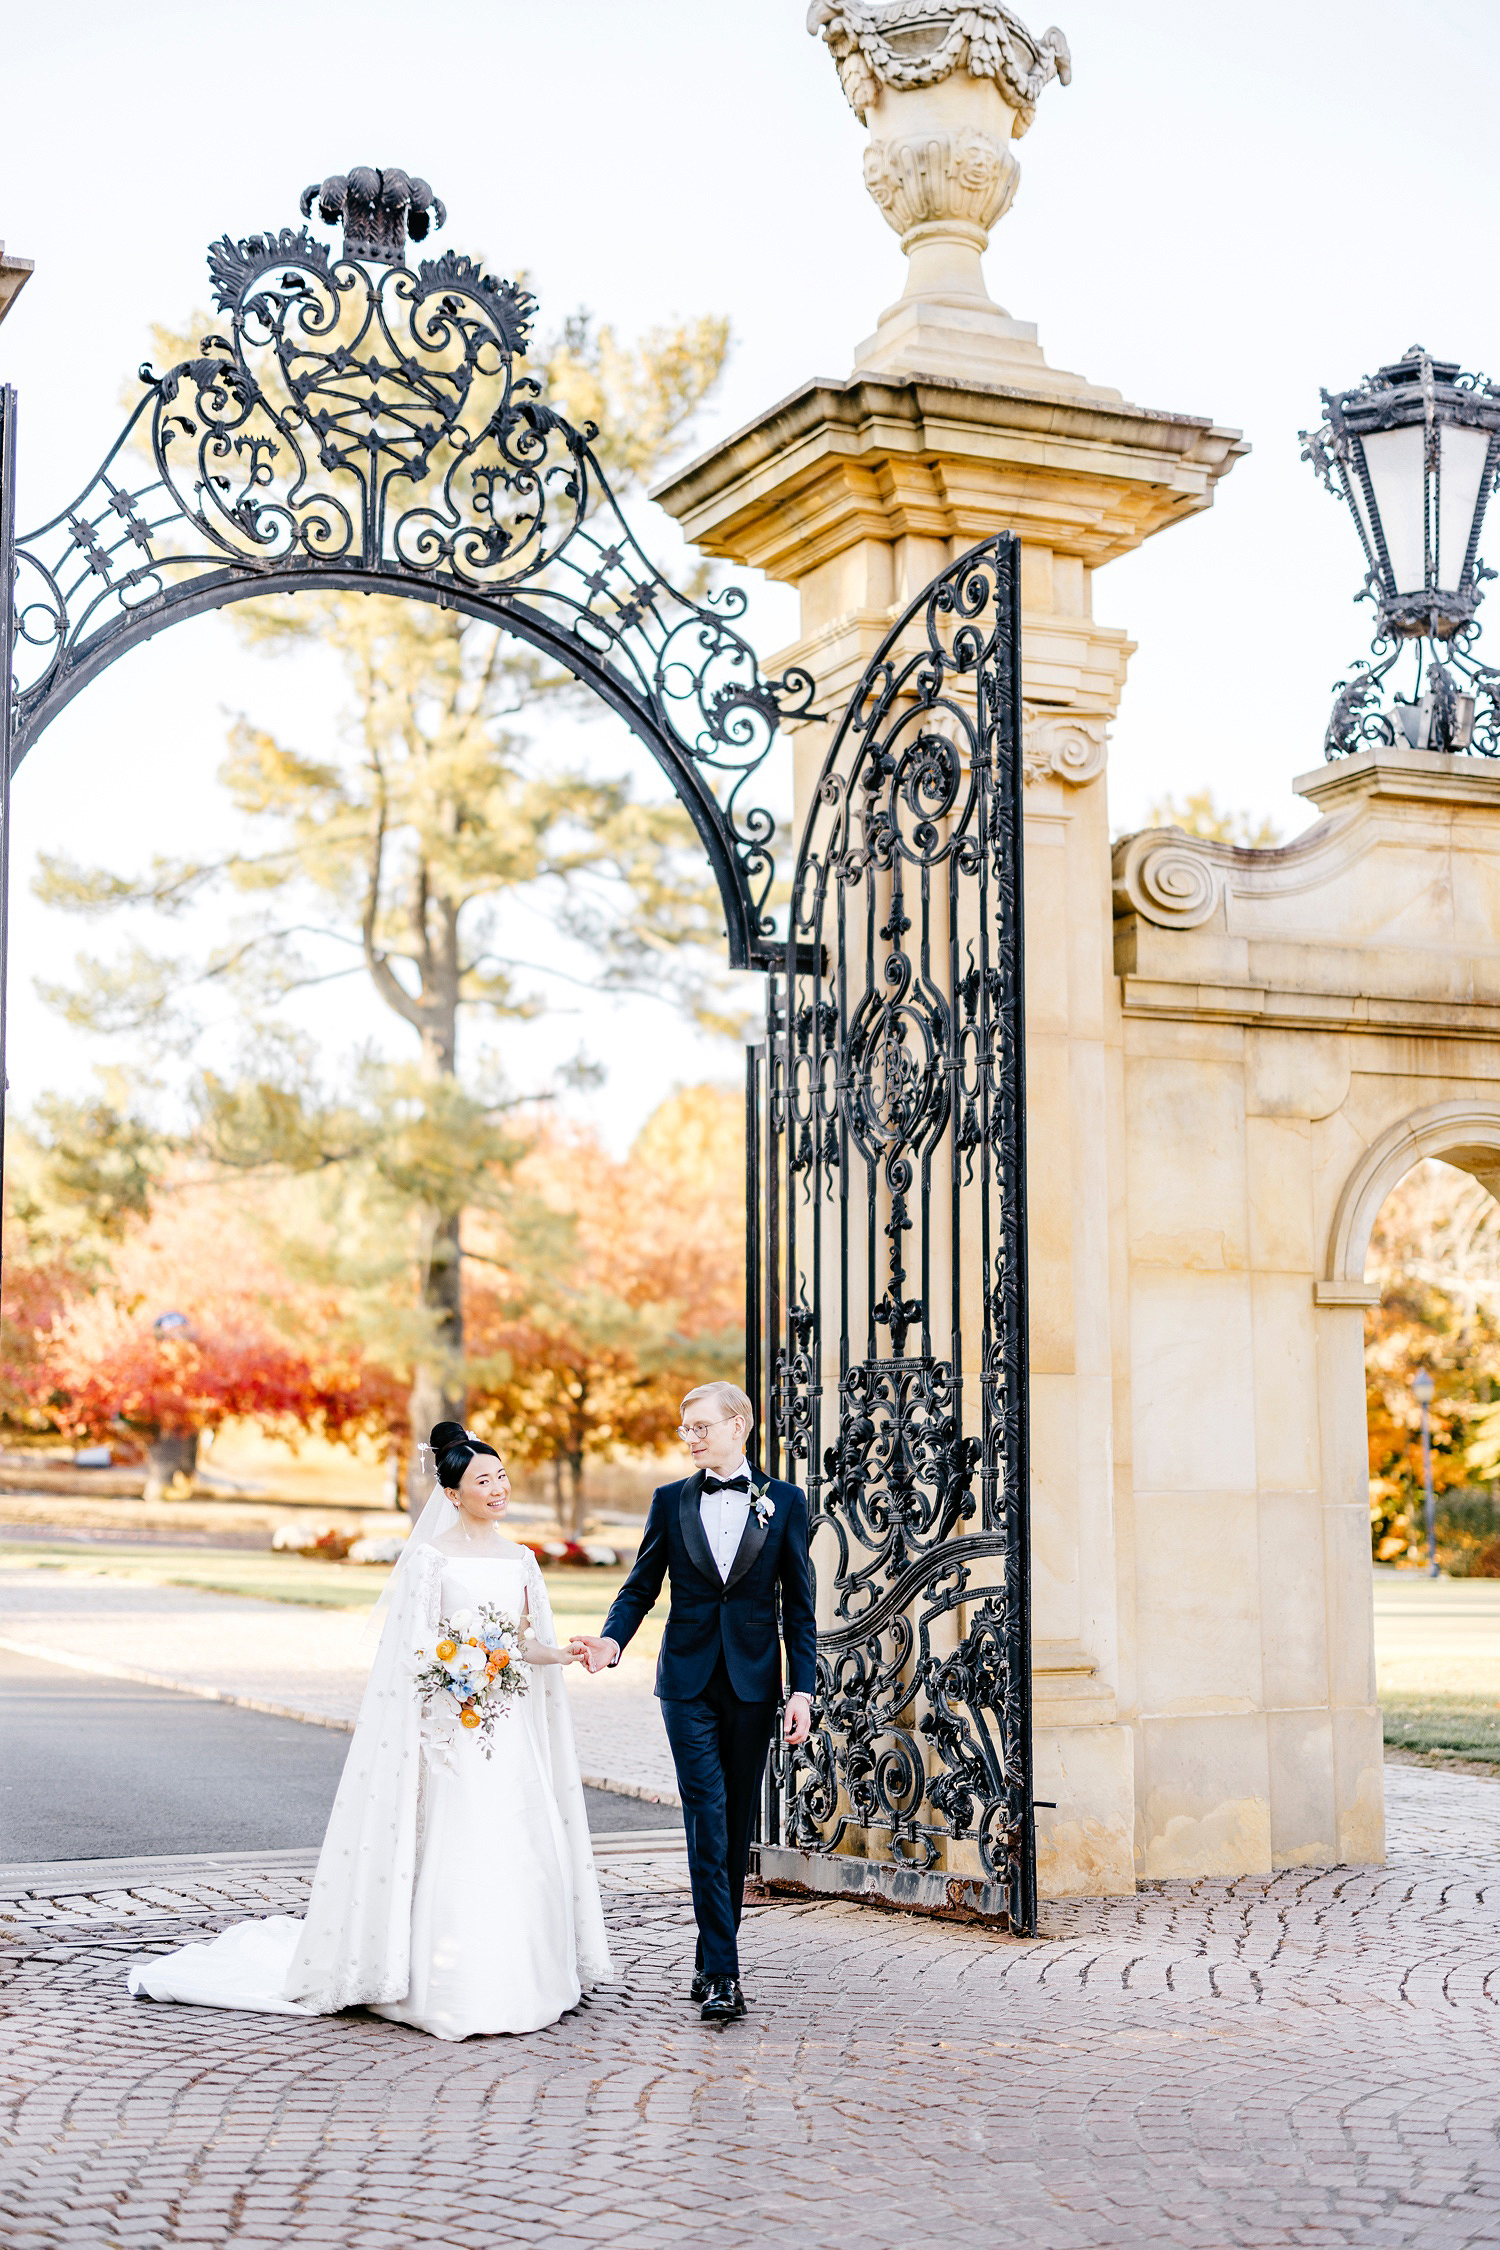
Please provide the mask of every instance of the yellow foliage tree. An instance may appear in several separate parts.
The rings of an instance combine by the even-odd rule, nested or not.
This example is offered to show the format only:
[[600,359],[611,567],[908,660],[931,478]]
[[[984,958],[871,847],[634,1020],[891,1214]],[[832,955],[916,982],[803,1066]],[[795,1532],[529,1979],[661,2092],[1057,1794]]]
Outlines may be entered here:
[[744,1350],[743,1100],[732,1090],[710,1085],[677,1092],[654,1112],[623,1161],[610,1156],[593,1134],[553,1126],[518,1170],[518,1186],[529,1187],[556,1221],[543,1241],[519,1242],[495,1228],[492,1253],[504,1278],[472,1282],[468,1321],[475,1346],[492,1354],[493,1372],[476,1380],[469,1416],[519,1464],[553,1470],[563,1519],[576,1537],[586,1527],[588,1462],[668,1444],[687,1388],[710,1378],[742,1379]]
[[1447,1568],[1491,1568],[1483,1553],[1500,1532],[1500,1515],[1490,1494],[1477,1486],[1500,1466],[1500,1208],[1476,1181],[1439,1162],[1416,1166],[1386,1199],[1373,1231],[1367,1271],[1381,1285],[1381,1302],[1367,1317],[1366,1366],[1372,1544],[1376,1560],[1397,1562],[1425,1557],[1419,1406],[1411,1382],[1420,1367],[1429,1370],[1436,1386],[1430,1410],[1433,1484],[1438,1500],[1439,1555]]
[[1194,837],[1256,849],[1275,848],[1282,840],[1281,832],[1274,822],[1264,818],[1257,821],[1249,812],[1220,807],[1209,787],[1189,792],[1180,800],[1169,794],[1150,805],[1143,824],[1148,827],[1175,827]]

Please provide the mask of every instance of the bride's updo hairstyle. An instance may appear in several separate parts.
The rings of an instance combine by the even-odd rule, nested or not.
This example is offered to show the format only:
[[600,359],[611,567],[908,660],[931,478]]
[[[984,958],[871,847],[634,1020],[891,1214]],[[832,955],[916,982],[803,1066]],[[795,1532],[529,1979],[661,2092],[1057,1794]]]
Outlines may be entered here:
[[501,1460],[496,1448],[470,1434],[459,1422],[443,1421],[433,1427],[429,1440],[439,1484],[447,1491],[456,1491],[471,1460],[478,1455]]

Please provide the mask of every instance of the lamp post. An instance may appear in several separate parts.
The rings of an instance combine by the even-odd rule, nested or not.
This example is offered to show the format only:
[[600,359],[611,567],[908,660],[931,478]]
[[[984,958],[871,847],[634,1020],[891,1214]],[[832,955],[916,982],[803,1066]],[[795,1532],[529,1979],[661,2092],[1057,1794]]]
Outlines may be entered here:
[[[1349,390],[1321,393],[1327,419],[1317,432],[1301,432],[1302,455],[1351,511],[1368,567],[1360,596],[1373,602],[1379,620],[1370,665],[1359,665],[1339,685],[1324,747],[1328,759],[1383,745],[1500,756],[1500,673],[1480,664],[1471,652],[1483,580],[1497,575],[1478,556],[1486,505],[1500,469],[1500,387],[1416,347]],[[1381,686],[1409,645],[1415,645],[1415,691],[1381,708]]]
[[1435,1530],[1435,1502],[1431,1458],[1430,1408],[1435,1389],[1433,1377],[1426,1368],[1417,1370],[1412,1382],[1413,1393],[1419,1405],[1421,1422],[1421,1444],[1425,1521],[1428,1556],[1428,1576],[1435,1578],[1439,1575],[1436,1557]]

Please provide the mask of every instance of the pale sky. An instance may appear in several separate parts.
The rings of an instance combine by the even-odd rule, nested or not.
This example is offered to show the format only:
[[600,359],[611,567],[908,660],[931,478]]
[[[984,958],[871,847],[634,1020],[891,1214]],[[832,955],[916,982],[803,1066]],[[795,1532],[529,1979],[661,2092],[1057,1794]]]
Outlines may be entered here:
[[[450,209],[443,241],[529,275],[547,328],[580,304],[628,333],[681,314],[728,313],[736,341],[724,391],[698,442],[743,423],[811,376],[839,376],[902,284],[901,252],[860,182],[863,132],[845,106],[828,53],[804,31],[805,0],[365,1],[353,17],[278,0],[230,13],[167,0],[67,0],[59,8],[6,11],[0,235],[38,271],[0,334],[0,375],[20,387],[23,528],[87,482],[114,433],[153,319],[174,323],[208,299],[202,253],[210,238],[293,222],[304,183],[361,162],[398,163],[429,178]],[[1297,458],[1297,430],[1319,419],[1319,386],[1343,387],[1414,342],[1500,376],[1500,318],[1488,249],[1499,199],[1500,10],[1482,0],[1269,0],[1252,10],[1191,0],[1056,0],[1074,54],[1074,84],[1049,87],[1019,153],[1022,185],[986,259],[991,292],[1016,316],[1036,320],[1049,358],[1150,407],[1203,414],[1243,430],[1255,449],[1220,488],[1215,508],[1096,577],[1095,612],[1138,642],[1111,751],[1111,819],[1124,829],[1162,792],[1202,786],[1293,831],[1308,818],[1289,781],[1318,764],[1333,680],[1370,640],[1353,528]],[[199,850],[229,829],[214,780],[229,714],[246,709],[316,753],[333,721],[335,682],[245,655],[223,616],[176,629],[105,674],[51,729],[15,783],[11,1080],[21,1109],[46,1087],[82,1087],[103,1051],[69,1033],[34,997],[34,977],[65,975],[79,944],[113,940],[37,907],[28,888],[39,848],[136,867],[154,851]],[[612,1071],[594,1112],[617,1141],[674,1081],[737,1072],[734,1053],[686,1035],[660,1005],[582,1006],[514,1043],[510,1076],[524,1086],[581,1044]],[[406,1036],[352,985],[304,1018],[334,1050],[370,1037],[403,1054]],[[789,596],[769,588],[752,603],[752,631],[769,656],[795,627]],[[591,730],[600,759],[635,757],[611,722]],[[647,543],[669,557],[672,529],[635,502]]]

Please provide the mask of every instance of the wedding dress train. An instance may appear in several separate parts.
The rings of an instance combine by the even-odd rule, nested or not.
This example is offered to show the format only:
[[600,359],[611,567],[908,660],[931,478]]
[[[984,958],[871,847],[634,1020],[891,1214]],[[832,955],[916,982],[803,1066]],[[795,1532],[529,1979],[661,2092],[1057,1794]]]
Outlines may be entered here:
[[439,1618],[489,1602],[515,1618],[526,1608],[537,1640],[557,1645],[544,1582],[531,1554],[504,1541],[508,1553],[449,1554],[413,1532],[413,1550],[402,1564],[316,1871],[306,1921],[280,1916],[240,1923],[209,1942],[134,1963],[127,1981],[136,1996],[246,2010],[314,2016],[357,2004],[443,2039],[532,2031],[556,2020],[612,1975],[562,1668],[534,1666],[528,1688],[496,1718],[487,1759],[478,1733],[423,1723],[412,1677],[419,1648],[431,1653]]

